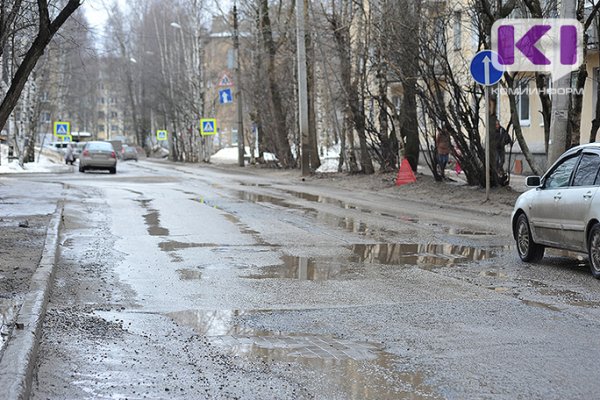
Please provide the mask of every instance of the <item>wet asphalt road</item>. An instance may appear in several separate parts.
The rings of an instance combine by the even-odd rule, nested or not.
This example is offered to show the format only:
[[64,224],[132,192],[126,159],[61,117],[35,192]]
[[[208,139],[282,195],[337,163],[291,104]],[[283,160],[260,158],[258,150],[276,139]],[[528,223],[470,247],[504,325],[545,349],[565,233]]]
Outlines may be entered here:
[[120,164],[117,176],[100,173],[58,175],[43,179],[65,184],[67,196],[59,266],[44,328],[32,398],[224,398],[269,399],[324,398],[329,399],[440,398],[594,398],[600,390],[600,303],[599,282],[591,277],[584,262],[555,254],[544,259],[543,265],[525,265],[515,256],[506,215],[444,210],[359,190],[330,189],[318,185],[214,169],[141,162]]

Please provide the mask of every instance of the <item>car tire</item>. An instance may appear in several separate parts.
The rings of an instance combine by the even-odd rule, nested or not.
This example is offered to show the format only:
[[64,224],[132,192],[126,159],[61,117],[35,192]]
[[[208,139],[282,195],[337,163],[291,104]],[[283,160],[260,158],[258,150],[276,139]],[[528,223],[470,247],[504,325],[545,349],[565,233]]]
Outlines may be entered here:
[[79,166],[79,172],[84,173],[85,173],[85,167]]
[[518,254],[522,261],[529,262],[539,262],[544,256],[545,247],[534,242],[532,236],[527,216],[524,214],[520,214],[515,225],[515,236]]
[[590,269],[592,274],[595,278],[600,279],[600,224],[596,223],[591,229],[588,238],[588,252],[590,265]]
[[110,168],[109,171],[110,174],[116,174],[117,170],[116,172],[116,167],[112,167],[114,168]]

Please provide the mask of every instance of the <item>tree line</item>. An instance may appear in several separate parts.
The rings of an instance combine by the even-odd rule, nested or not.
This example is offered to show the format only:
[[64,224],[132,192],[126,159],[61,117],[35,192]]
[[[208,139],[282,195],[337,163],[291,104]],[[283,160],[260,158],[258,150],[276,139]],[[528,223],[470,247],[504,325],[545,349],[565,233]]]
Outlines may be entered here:
[[[305,15],[309,109],[310,168],[316,170],[327,150],[334,148],[338,153],[338,170],[364,174],[396,170],[404,157],[415,171],[422,157],[439,180],[435,165],[435,135],[445,128],[452,138],[453,153],[471,185],[485,184],[485,151],[482,140],[492,127],[482,127],[483,89],[470,79],[468,69],[469,57],[479,50],[489,48],[491,27],[496,20],[508,17],[556,17],[559,4],[554,0],[473,0],[466,2],[448,2],[377,0],[302,0]],[[157,126],[170,129],[170,156],[175,160],[191,162],[209,161],[213,142],[199,136],[197,119],[211,112],[206,96],[207,85],[205,48],[211,39],[211,22],[216,18],[233,28],[232,13],[210,0],[132,0],[124,11],[114,5],[107,8],[109,17],[101,46],[91,44],[84,15],[76,11],[79,1],[58,1],[52,9],[57,18],[49,20],[44,1],[1,2],[0,51],[9,47],[22,32],[21,27],[40,31],[30,48],[49,47],[46,55],[14,49],[9,53],[26,55],[12,57],[11,84],[0,107],[0,127],[5,125],[28,79],[42,82],[61,82],[66,90],[53,92],[65,103],[75,94],[72,104],[58,104],[59,110],[69,108],[82,125],[95,125],[98,114],[94,107],[99,89],[93,82],[98,75],[110,76],[111,84],[120,91],[125,118],[139,145],[151,153],[153,132]],[[244,97],[245,142],[253,144],[258,131],[258,153],[274,153],[281,168],[299,167],[301,140],[298,125],[295,2],[280,0],[239,0],[241,85]],[[513,89],[526,82],[534,82],[539,94],[544,123],[545,147],[548,152],[553,107],[551,96],[547,94],[550,78],[542,73],[505,73],[500,85]],[[510,113],[509,125],[529,166],[536,173],[542,172],[529,150],[518,116],[518,101],[513,92],[507,90]],[[582,96],[575,91],[569,102],[565,148],[580,144]],[[589,0],[575,0],[576,16],[588,30],[597,29],[598,5]],[[585,63],[572,78],[573,87],[583,88],[588,77]],[[600,102],[596,102],[596,117],[588,139],[593,142],[600,127]],[[496,169],[492,151],[492,185],[504,184],[503,171]],[[492,122],[499,99],[492,95]],[[57,29],[64,24],[64,34],[55,38]],[[36,59],[44,60],[34,69]],[[57,64],[56,57],[68,62]],[[72,15],[73,23],[64,23]]]

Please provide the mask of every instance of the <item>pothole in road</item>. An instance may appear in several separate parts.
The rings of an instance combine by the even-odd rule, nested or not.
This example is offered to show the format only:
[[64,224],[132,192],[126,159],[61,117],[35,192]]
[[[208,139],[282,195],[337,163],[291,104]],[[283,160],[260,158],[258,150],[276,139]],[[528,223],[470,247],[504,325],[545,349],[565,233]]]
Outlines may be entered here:
[[202,279],[202,272],[198,270],[190,269],[178,269],[177,271],[180,280],[198,280]]
[[168,229],[160,226],[160,215],[159,211],[150,207],[151,200],[147,199],[137,199],[136,201],[140,203],[142,207],[149,211],[143,216],[146,224],[149,235],[154,236],[169,236],[170,233]]
[[486,260],[496,256],[495,251],[470,247],[445,244],[384,244],[359,244],[351,246],[352,255],[343,259],[319,259],[297,256],[283,256],[281,265],[262,267],[259,272],[245,277],[251,279],[291,279],[321,281],[344,278],[349,279],[364,276],[365,266],[370,265],[401,266],[410,265],[426,268],[451,266],[461,263]]
[[293,370],[295,376],[305,372],[311,375],[317,374],[325,391],[323,395],[327,398],[327,389],[336,392],[343,391],[346,398],[397,398],[430,399],[439,397],[434,389],[425,383],[425,375],[420,372],[400,372],[395,366],[400,362],[395,356],[384,351],[376,344],[326,336],[297,334],[284,334],[280,332],[268,332],[240,326],[236,320],[249,312],[233,310],[188,310],[166,314],[177,324],[189,327],[215,345],[236,356],[256,357],[272,364],[274,369],[281,363],[289,367],[296,363],[301,370]]

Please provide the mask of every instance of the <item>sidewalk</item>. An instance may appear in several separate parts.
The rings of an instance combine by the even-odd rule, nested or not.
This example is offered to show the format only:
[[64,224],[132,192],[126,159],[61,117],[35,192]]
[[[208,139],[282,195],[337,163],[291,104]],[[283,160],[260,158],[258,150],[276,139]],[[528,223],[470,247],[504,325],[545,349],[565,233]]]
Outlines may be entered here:
[[11,399],[26,398],[31,380],[46,304],[51,283],[56,251],[58,244],[58,231],[62,214],[61,200],[63,196],[61,185],[12,179],[0,175],[0,385],[2,398]]

